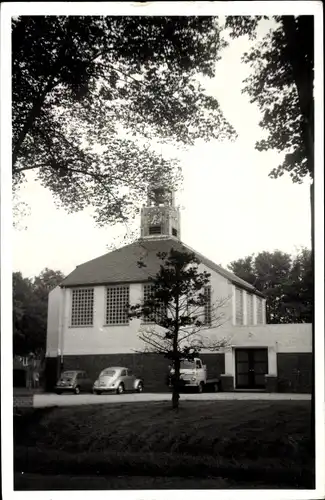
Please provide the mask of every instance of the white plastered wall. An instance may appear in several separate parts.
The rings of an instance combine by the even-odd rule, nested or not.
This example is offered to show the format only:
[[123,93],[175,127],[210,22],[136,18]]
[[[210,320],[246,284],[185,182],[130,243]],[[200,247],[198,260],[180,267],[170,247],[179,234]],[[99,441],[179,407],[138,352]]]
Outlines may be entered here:
[[57,287],[49,293],[48,300],[47,332],[46,345],[46,353],[47,357],[55,357],[60,355],[60,336],[62,317],[62,312],[64,301],[64,291],[59,287]]

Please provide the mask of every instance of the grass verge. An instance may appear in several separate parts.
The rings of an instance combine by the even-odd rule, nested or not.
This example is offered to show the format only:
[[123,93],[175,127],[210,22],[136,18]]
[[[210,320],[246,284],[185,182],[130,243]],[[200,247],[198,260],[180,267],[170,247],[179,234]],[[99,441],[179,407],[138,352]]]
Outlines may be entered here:
[[216,402],[184,402],[176,414],[164,403],[149,403],[88,406],[25,411],[15,422],[15,471],[36,474],[68,474],[72,475],[186,477],[200,478],[215,477],[231,482],[246,483],[261,482],[275,487],[302,488],[312,488],[314,480],[314,463],[310,442],[309,415],[311,402],[301,401],[272,402],[268,401],[220,401]]

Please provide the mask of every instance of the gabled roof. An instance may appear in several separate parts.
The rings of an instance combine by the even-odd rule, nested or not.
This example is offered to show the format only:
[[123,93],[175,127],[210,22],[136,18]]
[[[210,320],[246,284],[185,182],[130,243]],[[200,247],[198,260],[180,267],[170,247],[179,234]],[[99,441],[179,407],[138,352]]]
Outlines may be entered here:
[[[224,269],[175,238],[140,239],[133,243],[89,261],[76,267],[76,269],[65,278],[61,284],[62,287],[68,287],[90,285],[98,285],[122,283],[127,283],[146,282],[148,279],[148,275],[154,275],[159,271],[159,267],[161,263],[157,256],[157,252],[168,252],[172,249],[182,251],[193,252],[202,263],[210,269],[216,272],[224,277],[234,284],[249,291],[264,297],[262,293],[256,290],[254,286],[243,280],[227,270]],[[142,259],[147,267],[138,267],[138,261]]]

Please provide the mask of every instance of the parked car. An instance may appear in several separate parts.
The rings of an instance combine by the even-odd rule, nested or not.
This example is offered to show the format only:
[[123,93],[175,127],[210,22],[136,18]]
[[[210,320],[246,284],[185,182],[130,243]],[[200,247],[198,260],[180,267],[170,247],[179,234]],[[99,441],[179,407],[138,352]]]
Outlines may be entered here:
[[110,367],[103,370],[100,374],[98,378],[95,382],[93,388],[93,392],[96,394],[100,394],[104,392],[116,392],[117,394],[121,394],[126,391],[135,391],[141,393],[144,388],[144,384],[142,379],[136,377],[130,369],[123,367]]
[[78,394],[82,391],[91,392],[93,383],[92,382],[88,375],[85,371],[77,370],[70,371],[64,371],[62,374],[55,387],[55,391],[58,395],[65,391],[72,392]]
[[[181,361],[180,370],[180,384],[183,389],[188,388],[196,389],[197,392],[202,393],[203,391],[208,392],[218,392],[220,389],[220,378],[208,378],[207,366],[203,364],[202,360],[199,358],[194,358],[192,361],[186,360]],[[172,388],[173,384],[174,373],[174,369],[170,367],[168,382],[169,387]]]

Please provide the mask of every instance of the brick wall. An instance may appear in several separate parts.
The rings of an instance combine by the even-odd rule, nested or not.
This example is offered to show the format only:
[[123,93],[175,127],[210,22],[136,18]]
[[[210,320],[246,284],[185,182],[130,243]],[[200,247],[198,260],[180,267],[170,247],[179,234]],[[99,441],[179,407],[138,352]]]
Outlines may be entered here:
[[[166,376],[168,372],[169,361],[162,356],[154,354],[108,354],[106,355],[73,355],[64,357],[64,370],[81,369],[86,370],[92,380],[95,380],[103,369],[112,366],[124,366],[132,369],[135,375],[144,379],[145,392],[166,392],[167,388],[166,383]],[[218,376],[224,372],[224,353],[218,353],[216,354],[205,354],[201,356],[203,363],[207,364],[209,377],[213,378]]]

